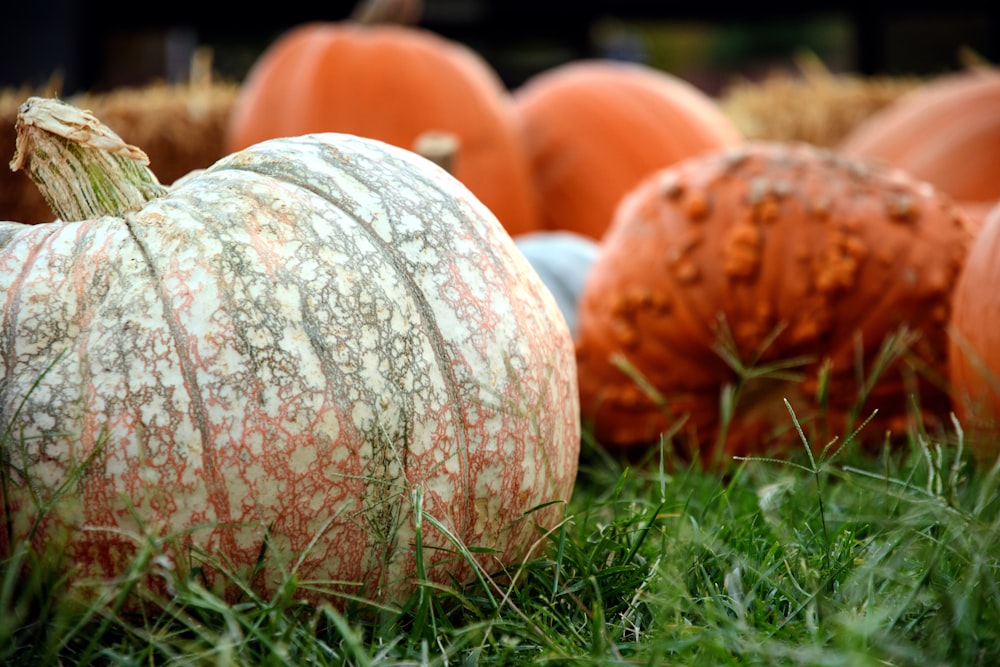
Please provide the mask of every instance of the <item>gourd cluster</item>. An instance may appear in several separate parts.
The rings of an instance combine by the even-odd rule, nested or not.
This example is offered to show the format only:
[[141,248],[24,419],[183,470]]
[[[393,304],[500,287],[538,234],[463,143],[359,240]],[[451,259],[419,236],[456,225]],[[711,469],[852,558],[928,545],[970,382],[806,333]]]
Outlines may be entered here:
[[[202,573],[232,599],[241,594],[200,558],[214,552],[271,591],[294,569],[316,600],[363,596],[382,602],[402,601],[424,578],[459,583],[518,564],[543,543],[573,491],[582,431],[613,449],[634,450],[670,439],[677,457],[723,466],[735,455],[765,455],[788,447],[804,433],[822,444],[864,425],[876,447],[914,428],[946,428],[954,411],[984,458],[998,452],[1000,273],[1000,73],[980,67],[912,86],[829,145],[754,136],[716,100],[679,77],[643,64],[594,58],[558,64],[511,90],[473,49],[413,25],[377,22],[393,5],[414,21],[419,3],[375,3],[346,21],[306,23],[284,34],[264,51],[228,103],[221,158],[163,187],[144,169],[149,157],[81,110],[33,97],[22,109],[15,163],[38,182],[55,213],[46,224],[0,223],[0,409],[8,531],[0,535],[0,551],[23,539],[69,555],[83,588],[101,594],[145,548],[170,569]],[[161,593],[165,581],[152,572],[142,585]],[[264,545],[275,560],[258,563]]]

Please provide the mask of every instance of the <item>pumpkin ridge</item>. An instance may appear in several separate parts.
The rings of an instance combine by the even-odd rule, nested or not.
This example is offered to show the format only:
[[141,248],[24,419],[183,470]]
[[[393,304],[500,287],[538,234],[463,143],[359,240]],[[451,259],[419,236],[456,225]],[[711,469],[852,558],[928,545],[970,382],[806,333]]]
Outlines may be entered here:
[[[466,422],[466,416],[461,408],[462,400],[456,388],[461,384],[451,365],[447,363],[448,355],[443,342],[445,338],[425,294],[414,281],[412,274],[401,266],[396,249],[378,234],[371,226],[370,222],[359,217],[352,210],[342,209],[348,215],[355,220],[371,241],[379,247],[385,258],[395,269],[417,307],[426,328],[432,332],[427,338],[432,347],[437,364],[443,375],[447,378],[446,387],[452,411],[457,424]],[[468,449],[469,443],[465,429],[459,429],[460,442],[456,449],[462,473],[466,508],[459,516],[468,516],[474,504]],[[370,192],[379,193],[383,209],[388,210],[393,206],[391,200],[386,198],[385,191],[375,187],[371,182],[367,182],[363,175],[356,172],[353,175],[368,188]],[[418,180],[422,185],[438,189],[438,186],[420,174]],[[374,451],[377,438],[370,440]],[[459,532],[464,533],[466,526],[462,525]],[[331,148],[323,152],[335,153]],[[480,247],[489,247],[484,243],[480,243]],[[404,444],[410,440],[406,437]]]
[[[130,236],[135,242],[154,285],[155,292],[175,347],[182,378],[190,400],[202,445],[202,460],[206,473],[204,481],[208,487],[208,501],[213,505],[218,523],[225,524],[233,522],[228,502],[224,502],[228,495],[225,479],[221,478],[215,455],[215,450],[209,436],[211,429],[202,393],[194,369],[194,364],[181,333],[183,329],[174,311],[169,305],[169,300],[163,288],[161,279],[148,248],[133,227],[135,220],[134,215],[128,215],[123,218],[125,226]],[[222,531],[219,536],[228,553],[235,553],[237,548],[233,531]]]
[[[389,585],[392,564],[400,559],[397,550],[404,494],[393,494],[393,484],[405,472],[411,429],[410,411],[402,410],[402,423],[390,429],[378,423],[371,430],[360,430],[364,442],[372,450],[359,477],[364,483],[362,509],[351,514],[354,518],[364,517],[359,523],[370,538],[360,557],[362,570],[377,573],[373,583],[381,596],[383,586]],[[328,382],[339,381],[341,375],[332,359],[336,352],[314,333],[323,328],[314,310],[308,307],[308,290],[293,273],[273,263],[271,269],[283,273],[282,282],[295,285],[301,297],[299,313],[306,338],[316,357]],[[250,243],[244,244],[220,238],[229,227],[219,225],[217,221],[201,215],[202,221],[219,234],[213,234],[221,245],[220,262],[238,264],[273,261],[267,256],[268,248],[253,243],[254,235],[250,230],[243,230],[251,236]],[[274,173],[250,169],[222,169],[213,171],[207,177],[219,176],[224,171],[243,171],[267,178],[321,199],[330,206],[336,205],[321,192]],[[246,338],[245,323],[234,320],[233,335],[244,344],[244,353],[248,358],[255,359],[254,346]],[[175,197],[168,203],[172,210],[184,210],[186,216],[199,217],[200,207],[181,197]],[[234,295],[235,283],[229,282],[221,292],[226,301],[226,311],[235,313],[245,309]],[[242,286],[240,294],[250,294],[254,289],[241,270],[213,272],[218,282],[231,273]],[[251,259],[231,256],[234,244],[248,247],[256,255]],[[267,199],[246,192],[239,195],[263,207],[268,205]],[[357,221],[359,229],[368,230],[361,220],[337,205],[338,210]],[[400,389],[396,397],[405,394],[399,377],[391,378]],[[220,488],[218,497],[222,503],[225,495]],[[190,362],[184,368],[193,368],[194,364]],[[396,269],[402,276],[406,271]]]
[[[484,235],[478,235],[472,237],[475,241],[482,249],[480,257],[488,257],[495,269],[505,270],[505,263],[500,255],[492,251],[492,240]],[[411,178],[423,187],[439,190],[440,186],[425,172],[421,170],[415,174],[411,174]],[[491,217],[496,217],[503,228],[503,223],[490,208],[477,198],[477,202],[481,204],[483,209]],[[464,231],[471,235],[478,230],[471,227],[466,227]],[[370,184],[366,183],[370,191],[375,192],[379,192],[378,188]],[[365,182],[361,175],[353,174],[360,182]],[[323,149],[333,152],[331,147],[325,145]],[[421,159],[427,159],[422,156]],[[387,246],[385,249],[390,250]],[[518,252],[517,256],[521,256]],[[461,182],[456,179],[456,182]],[[443,171],[448,172],[442,168]]]
[[[415,283],[411,274],[400,264],[398,251],[373,228],[370,221],[342,203],[336,192],[320,188],[292,177],[284,171],[285,161],[276,159],[271,155],[266,163],[229,160],[211,169],[212,173],[228,170],[253,173],[309,193],[336,206],[345,215],[349,216],[365,234],[366,238],[379,247],[383,259],[392,266],[413,301],[428,332],[427,341],[433,350],[437,365],[446,379],[445,386],[456,425],[465,423],[467,415],[461,410],[462,400],[457,388],[461,383],[453,368],[447,361],[449,356],[442,342],[445,338],[433,310],[424,293]],[[465,509],[455,515],[464,519],[470,515],[475,504],[467,434],[464,429],[458,429],[456,434],[460,441],[456,446],[465,492]],[[351,176],[379,199],[383,210],[390,210],[394,205],[386,190],[375,185],[378,179],[368,179],[368,170],[359,164],[360,156],[351,156],[356,167]],[[336,165],[344,162],[344,156],[332,146],[325,143],[317,147],[317,155],[330,164]],[[421,171],[408,174],[420,186],[438,191],[442,190],[441,184]],[[394,164],[388,164],[385,158],[370,166],[390,172],[397,170],[406,163],[402,156]],[[497,269],[504,265],[494,252],[485,253]],[[486,237],[478,236],[475,244],[484,249],[491,247]],[[375,453],[377,439],[365,436]],[[465,534],[467,525],[459,525],[458,534]],[[406,150],[387,144],[388,148],[398,151]],[[466,227],[464,231],[471,234],[475,228]],[[425,160],[413,154],[412,160]],[[366,489],[371,482],[366,477]],[[411,156],[408,152],[403,154],[407,158]],[[364,469],[370,470],[371,462]],[[254,151],[252,147],[244,152]]]
[[[390,570],[401,555],[397,551],[405,493],[392,494],[393,486],[405,471],[412,423],[408,416],[412,410],[402,410],[402,422],[391,429],[377,422],[372,429],[359,430],[365,444],[372,448],[359,478],[364,482],[362,509],[352,513],[369,536],[360,558],[362,570],[374,573],[373,584],[381,596],[383,586],[392,586],[392,577],[400,578]],[[283,283],[294,283],[301,296],[299,313],[309,346],[313,349],[328,382],[339,381],[341,375],[332,359],[336,352],[312,334],[322,328],[314,310],[308,307],[308,290],[294,274],[275,264],[272,269],[284,272]],[[249,247],[256,255],[250,262],[270,262],[266,248],[252,243],[244,244],[220,238],[232,227],[218,224],[218,220],[199,214],[200,207],[183,196],[175,196],[168,204],[172,211],[182,211],[189,217],[200,217],[205,228],[212,229],[222,251],[220,262],[234,261],[241,265],[246,258],[230,257],[227,252],[235,244]],[[376,236],[359,218],[330,200],[328,195],[289,179],[278,173],[252,169],[219,169],[206,173],[206,178],[218,177],[221,172],[249,172],[318,198],[356,221],[359,229]],[[232,523],[231,513],[218,512],[219,505],[229,508],[224,485],[217,480],[208,490],[215,498],[217,523]],[[246,340],[245,323],[234,320],[233,333],[245,346],[243,354],[254,359],[253,345]],[[227,313],[245,310],[233,295],[234,283],[229,282],[223,290]],[[232,273],[243,286],[241,294],[249,294],[253,288],[240,271],[214,271],[215,281],[220,281],[223,274]],[[186,385],[196,365],[186,351],[179,353]],[[178,348],[183,337],[178,331],[187,331],[187,326],[171,323],[171,333]],[[243,192],[240,197],[265,207],[269,204],[264,198]],[[198,408],[199,428],[206,417],[204,403],[194,400],[195,393],[189,391]],[[156,270],[148,253],[143,252],[143,257],[155,278]],[[227,531],[225,535],[227,549],[235,548],[232,537],[234,533]],[[391,377],[400,391],[395,397],[405,394],[399,377]],[[449,389],[457,380],[449,375]],[[396,269],[402,276],[407,274],[401,269]],[[453,406],[460,402],[453,396]],[[209,431],[200,428],[203,435]],[[161,301],[170,301],[164,296]],[[457,414],[460,423],[462,414]]]
[[[43,243],[41,242],[31,248],[26,259],[18,268],[17,276],[8,285],[4,307],[4,317],[0,325],[0,353],[11,346],[7,342],[17,334],[15,325],[17,306],[21,298],[25,276],[42,250]],[[14,369],[16,360],[15,355],[3,352],[2,357],[5,361],[4,375],[0,380],[0,394],[4,393],[7,378],[13,377]],[[16,238],[19,226],[12,223],[0,223],[0,234],[4,228],[8,228],[11,233],[6,239],[0,237],[0,250],[6,249],[12,239]],[[9,423],[12,415],[2,414],[3,420],[0,424],[0,432],[6,433],[9,428]],[[53,232],[49,230],[48,236],[52,236]]]
[[[390,433],[377,425],[372,433],[363,436],[372,449],[372,454],[364,470],[365,485],[362,493],[364,500],[361,511],[364,515],[366,534],[371,538],[363,556],[363,568],[378,573],[375,582],[377,596],[381,597],[383,586],[390,586],[394,583],[388,578],[398,548],[404,493],[393,493],[394,478],[408,482],[402,471],[407,470],[409,431],[413,425],[408,412],[400,416],[403,423],[395,433]],[[376,561],[379,567],[372,567]]]
[[[397,555],[404,497],[408,494],[393,493],[394,483],[398,480],[408,481],[402,473],[407,470],[409,448],[406,444],[412,440],[413,421],[410,416],[413,408],[410,404],[407,409],[401,409],[398,423],[391,430],[378,422],[371,430],[361,432],[364,442],[371,447],[371,452],[359,478],[364,482],[362,507],[351,516],[363,515],[362,524],[371,540],[363,551],[362,566],[363,570],[377,573],[374,583],[376,588],[375,595],[381,596],[383,587],[393,583],[386,578]],[[305,306],[307,300],[303,298],[300,313],[309,344],[315,352],[326,377],[332,379],[339,375],[337,367],[330,360],[333,353],[314,332],[320,328],[314,310]],[[402,390],[401,378],[395,377],[395,384]],[[399,399],[399,393],[394,398]]]
[[[414,283],[411,276],[398,261],[398,254],[393,246],[385,241],[379,234],[372,229],[370,222],[346,207],[340,207],[341,211],[352,218],[366,234],[367,238],[378,246],[390,260],[398,275],[406,283],[407,291],[419,306],[421,316],[437,336],[431,338],[435,348],[435,355],[441,367],[445,369],[449,380],[449,393],[455,394],[451,398],[459,398],[452,388],[458,381],[448,365],[442,362],[448,356],[437,344],[441,332],[433,316],[433,311],[423,293]],[[256,165],[241,165],[237,167],[226,167],[244,172],[252,172],[303,190],[332,203],[339,203],[331,199],[332,194],[307,185],[289,177],[283,173],[254,168]],[[381,193],[379,189],[363,179],[357,172],[352,176],[367,187],[371,193]],[[336,152],[324,146],[324,152],[332,156],[337,156]],[[390,208],[385,197],[380,197],[385,211]],[[422,185],[435,186],[429,181],[421,178]]]

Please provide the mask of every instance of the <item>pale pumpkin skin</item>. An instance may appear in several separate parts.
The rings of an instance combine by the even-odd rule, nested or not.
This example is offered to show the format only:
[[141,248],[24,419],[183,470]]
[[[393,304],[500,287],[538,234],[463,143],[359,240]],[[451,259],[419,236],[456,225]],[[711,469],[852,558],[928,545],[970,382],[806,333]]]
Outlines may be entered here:
[[[34,539],[39,547],[65,549],[66,561],[78,565],[77,581],[118,576],[141,541],[167,536],[161,554],[181,573],[201,564],[196,548],[216,554],[248,578],[269,532],[264,569],[253,582],[265,596],[294,570],[299,582],[323,582],[326,593],[341,591],[383,601],[399,601],[413,590],[416,504],[466,545],[497,550],[479,557],[486,570],[517,563],[562,514],[559,502],[523,517],[538,504],[569,499],[576,473],[580,431],[573,345],[558,307],[495,217],[454,178],[417,155],[378,141],[330,133],[269,141],[228,157],[128,216],[33,226],[0,222],[0,417],[8,429],[14,542],[26,539],[38,512],[24,479],[26,473],[43,503],[70,479],[62,498],[43,518]],[[424,519],[422,538],[424,563],[434,581],[469,580],[472,572],[448,538]],[[236,592],[208,568],[213,585],[231,599]],[[299,594],[315,600],[330,598],[305,586]],[[74,469],[90,459],[78,482],[71,479]]]

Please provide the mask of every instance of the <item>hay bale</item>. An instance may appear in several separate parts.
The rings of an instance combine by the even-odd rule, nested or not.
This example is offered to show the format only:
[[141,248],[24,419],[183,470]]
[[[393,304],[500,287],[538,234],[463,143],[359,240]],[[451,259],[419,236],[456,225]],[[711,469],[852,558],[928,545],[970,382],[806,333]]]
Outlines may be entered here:
[[[92,112],[125,141],[141,148],[150,158],[150,167],[162,183],[169,184],[193,170],[206,168],[225,155],[224,138],[230,112],[239,88],[238,84],[213,80],[207,75],[194,75],[190,83],[174,84],[155,82],[142,87],[118,89],[104,93],[85,93],[67,98],[68,102]],[[34,224],[53,220],[54,215],[27,174],[0,167],[0,219]],[[0,154],[7,162],[13,157],[16,137],[14,125],[20,105],[31,95],[52,95],[47,91],[38,91],[23,87],[16,89],[0,89]]]
[[722,91],[719,101],[721,107],[748,139],[787,141],[803,141],[823,147],[834,147],[855,125],[924,81],[918,77],[865,76],[854,74],[833,74],[812,54],[801,54],[796,61],[798,71],[774,71],[761,81],[737,80]]
[[53,213],[38,190],[25,171],[12,172],[7,165],[14,155],[16,138],[15,123],[20,106],[29,96],[46,94],[27,87],[0,89],[0,168],[0,220],[36,223],[53,219]]

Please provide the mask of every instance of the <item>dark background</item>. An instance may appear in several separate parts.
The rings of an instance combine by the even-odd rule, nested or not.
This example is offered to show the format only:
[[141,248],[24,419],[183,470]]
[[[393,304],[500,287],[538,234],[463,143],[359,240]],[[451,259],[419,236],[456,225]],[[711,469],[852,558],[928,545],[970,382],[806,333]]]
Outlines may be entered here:
[[[606,56],[645,61],[689,79],[710,93],[716,93],[736,76],[756,78],[776,67],[788,66],[801,48],[814,52],[831,70],[893,75],[934,74],[962,67],[961,49],[968,49],[989,62],[1000,62],[1000,1],[801,3],[797,5],[766,3],[667,2],[555,0],[426,0],[422,26],[467,44],[485,56],[511,88],[535,72],[576,57]],[[143,6],[110,0],[23,0],[0,13],[0,40],[8,54],[0,60],[0,86],[42,86],[56,73],[61,79],[62,95],[149,83],[154,80],[181,81],[187,78],[191,55],[196,47],[209,46],[213,55],[213,69],[224,79],[240,81],[260,51],[284,31],[303,21],[346,19],[355,0],[317,2],[286,0],[260,4],[218,4],[180,0]]]

